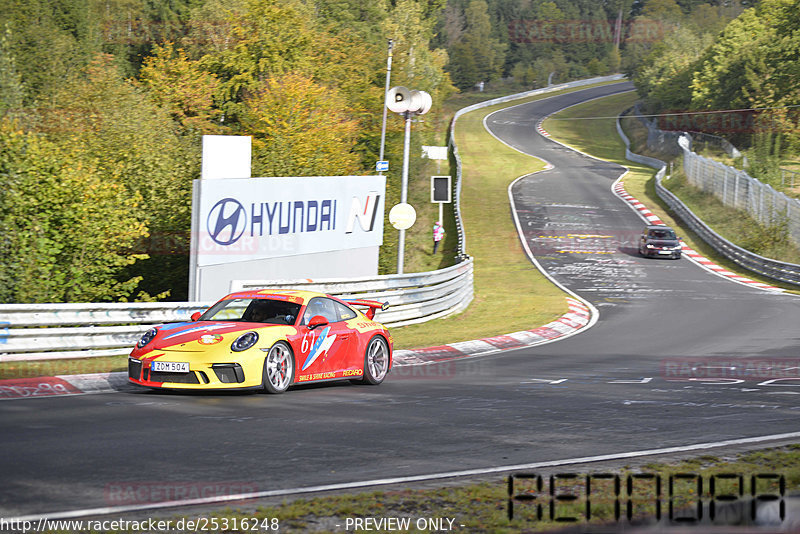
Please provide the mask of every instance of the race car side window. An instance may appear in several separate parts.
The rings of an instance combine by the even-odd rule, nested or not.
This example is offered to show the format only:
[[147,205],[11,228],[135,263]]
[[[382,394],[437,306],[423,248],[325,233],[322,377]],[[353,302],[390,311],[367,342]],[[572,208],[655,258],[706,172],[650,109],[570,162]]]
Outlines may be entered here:
[[334,307],[335,312],[338,318],[337,321],[343,321],[353,319],[358,315],[348,307],[340,303],[335,301],[331,301]]
[[335,322],[335,319],[331,310],[327,303],[328,299],[317,297],[311,299],[304,314],[302,324],[308,324],[311,318],[318,315],[325,317],[330,322]]
[[320,297],[314,297],[309,303],[304,314],[302,324],[308,324],[311,318],[317,315],[321,315],[327,319],[329,323],[337,322],[351,319],[356,317],[356,313],[348,307],[328,298]]

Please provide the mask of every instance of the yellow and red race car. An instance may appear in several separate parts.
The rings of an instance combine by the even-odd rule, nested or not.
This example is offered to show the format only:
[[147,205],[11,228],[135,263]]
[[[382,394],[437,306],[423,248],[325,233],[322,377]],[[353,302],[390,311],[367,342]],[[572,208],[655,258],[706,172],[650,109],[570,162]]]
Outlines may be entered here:
[[[386,309],[387,304],[369,300],[343,300],[313,291],[258,290],[234,293],[226,296],[203,313],[198,312],[192,316],[192,322],[166,324],[152,328],[145,333],[130,354],[128,366],[129,380],[133,383],[153,388],[184,389],[231,389],[262,388],[270,393],[281,393],[294,384],[347,379],[373,384],[380,384],[391,369],[393,341],[387,328],[373,320],[376,309]],[[368,308],[365,314],[355,307]]]

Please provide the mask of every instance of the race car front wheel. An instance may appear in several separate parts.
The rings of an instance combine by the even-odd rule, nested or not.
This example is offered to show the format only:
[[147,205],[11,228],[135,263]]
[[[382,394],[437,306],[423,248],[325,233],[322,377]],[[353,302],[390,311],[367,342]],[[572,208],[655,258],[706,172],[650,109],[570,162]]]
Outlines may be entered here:
[[277,341],[270,349],[264,361],[262,384],[266,392],[275,394],[282,393],[291,385],[294,375],[294,358],[290,347],[284,341]]
[[375,336],[370,341],[367,347],[365,355],[364,374],[364,382],[370,384],[376,385],[381,383],[385,378],[389,368],[389,350],[386,342],[381,336]]

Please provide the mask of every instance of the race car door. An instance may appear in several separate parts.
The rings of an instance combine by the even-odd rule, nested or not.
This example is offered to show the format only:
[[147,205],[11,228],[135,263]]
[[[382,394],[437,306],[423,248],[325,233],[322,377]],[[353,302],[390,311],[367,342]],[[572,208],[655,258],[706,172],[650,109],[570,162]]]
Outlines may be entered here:
[[[314,297],[309,303],[303,316],[302,325],[304,331],[301,346],[301,353],[298,358],[298,381],[317,380],[335,378],[341,375],[340,371],[348,367],[347,362],[355,332],[347,326],[346,321],[356,316],[350,309],[331,299],[323,297]],[[308,326],[314,316],[323,316],[329,323],[312,329]]]

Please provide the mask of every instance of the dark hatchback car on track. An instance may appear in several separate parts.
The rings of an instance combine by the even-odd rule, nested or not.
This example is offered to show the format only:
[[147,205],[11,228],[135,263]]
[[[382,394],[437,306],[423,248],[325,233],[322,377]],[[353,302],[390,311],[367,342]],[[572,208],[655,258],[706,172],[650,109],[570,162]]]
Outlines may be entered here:
[[649,225],[645,227],[639,240],[638,250],[640,254],[646,257],[668,257],[680,260],[681,254],[682,243],[675,233],[673,229],[664,225]]

